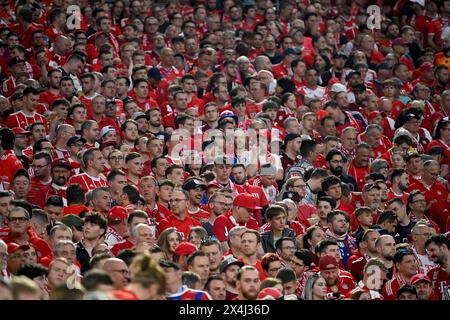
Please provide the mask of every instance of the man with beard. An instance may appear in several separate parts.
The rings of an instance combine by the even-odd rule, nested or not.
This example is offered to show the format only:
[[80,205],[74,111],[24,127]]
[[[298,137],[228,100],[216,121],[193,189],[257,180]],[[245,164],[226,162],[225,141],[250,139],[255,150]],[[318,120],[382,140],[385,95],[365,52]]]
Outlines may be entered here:
[[232,300],[237,297],[238,291],[236,286],[237,282],[237,276],[241,267],[245,264],[232,257],[230,257],[222,262],[220,266],[220,273],[224,280],[226,288],[226,295],[225,300]]
[[358,190],[362,190],[365,182],[365,177],[370,174],[370,169],[369,158],[371,150],[371,146],[365,143],[361,143],[356,146],[356,151],[355,158],[351,162],[348,168],[347,173],[355,178],[358,186]]
[[281,162],[284,170],[287,171],[291,166],[295,165],[298,161],[298,157],[300,154],[300,147],[302,142],[301,135],[296,133],[290,133],[285,136],[284,141],[284,149],[283,153],[281,157]]
[[418,266],[414,254],[409,248],[403,248],[396,251],[393,260],[397,271],[394,275],[391,280],[387,281],[383,288],[382,293],[383,297],[387,300],[395,300],[397,296],[397,290],[405,284],[411,284],[412,277],[418,273]]
[[390,200],[394,198],[398,198],[402,199],[404,203],[408,203],[407,202],[408,193],[404,192],[408,189],[409,182],[408,181],[408,173],[403,169],[394,169],[391,174],[390,176],[390,180],[392,184],[388,194],[388,200]]
[[377,251],[377,258],[381,259],[388,270],[387,274],[387,278],[391,280],[393,273],[394,269],[394,265],[393,260],[395,252],[395,241],[393,237],[389,235],[382,235],[375,241],[375,247]]
[[331,150],[326,156],[326,160],[330,169],[331,173],[341,179],[341,181],[353,187],[353,191],[358,191],[358,187],[355,178],[351,176],[344,173],[343,171],[343,167],[347,160],[339,150]]
[[188,211],[191,217],[199,221],[209,219],[210,213],[200,208],[201,203],[203,198],[203,194],[206,189],[206,184],[198,177],[192,177],[187,179],[183,185],[183,189],[187,191],[189,195],[189,200]]
[[380,235],[377,230],[371,229],[367,229],[364,233],[358,245],[360,251],[350,257],[347,262],[347,268],[357,282],[363,278],[364,270],[366,264],[371,258],[375,258],[377,255],[376,247],[375,244]]
[[238,294],[235,300],[256,300],[261,284],[260,277],[256,268],[252,266],[243,266],[240,270],[237,276],[236,286]]
[[46,194],[45,199],[51,196],[56,195],[62,197],[66,206],[66,185],[71,173],[72,167],[66,160],[62,159],[57,159],[52,162],[51,169],[51,175],[52,181]]
[[407,243],[413,227],[416,223],[411,220],[407,214],[406,205],[400,198],[394,198],[388,202],[388,208],[394,212],[397,218],[397,225],[395,231],[395,235],[394,237],[397,243]]
[[427,253],[433,262],[439,264],[439,266],[430,270],[427,274],[431,281],[434,293],[440,300],[449,300],[448,288],[450,284],[450,240],[444,235],[433,235],[426,241],[425,246]]
[[338,243],[341,256],[342,260],[342,265],[345,266],[349,257],[357,251],[355,240],[347,231],[349,226],[350,220],[349,216],[343,211],[336,210],[331,212],[327,215],[327,224],[328,228],[326,232],[329,239],[333,239]]
[[419,273],[415,275],[414,275],[411,280],[411,284],[415,287],[417,292],[418,300],[436,300],[436,298],[433,292],[432,283],[430,279],[427,275]]
[[49,153],[43,151],[35,154],[32,164],[32,167],[34,171],[34,177],[31,178],[31,188],[27,200],[32,204],[43,208],[45,204],[45,197],[44,197],[48,190],[51,183],[51,178],[49,169],[52,159]]
[[326,280],[327,293],[333,295],[334,299],[342,299],[345,295],[356,287],[356,285],[351,276],[346,275],[339,273],[339,264],[335,257],[328,255],[324,255],[319,261],[320,275]]
[[233,198],[231,194],[219,192],[215,192],[215,193],[211,195],[208,202],[209,206],[210,212],[208,220],[202,221],[202,225],[208,233],[209,237],[214,235],[213,230],[213,226],[215,221],[217,217],[223,214],[226,214],[233,205]]

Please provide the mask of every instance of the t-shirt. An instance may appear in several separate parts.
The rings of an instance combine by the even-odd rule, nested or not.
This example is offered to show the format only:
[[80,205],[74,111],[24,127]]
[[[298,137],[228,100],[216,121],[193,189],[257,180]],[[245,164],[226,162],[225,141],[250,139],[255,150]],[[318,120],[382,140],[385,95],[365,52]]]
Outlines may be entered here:
[[228,232],[234,227],[239,225],[244,226],[250,229],[258,230],[259,226],[257,222],[254,218],[250,218],[246,223],[238,223],[233,216],[231,211],[230,213],[219,215],[214,222],[213,228],[216,238],[221,242],[227,241]]

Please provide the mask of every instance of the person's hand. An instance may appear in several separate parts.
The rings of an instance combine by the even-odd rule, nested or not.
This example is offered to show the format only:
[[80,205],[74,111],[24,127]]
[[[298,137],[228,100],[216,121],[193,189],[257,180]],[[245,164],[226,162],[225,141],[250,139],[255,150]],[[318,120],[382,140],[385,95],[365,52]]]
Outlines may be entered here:
[[318,224],[320,220],[319,216],[318,216],[314,214],[315,215],[311,215],[311,217],[306,220],[309,222],[310,226],[314,226]]

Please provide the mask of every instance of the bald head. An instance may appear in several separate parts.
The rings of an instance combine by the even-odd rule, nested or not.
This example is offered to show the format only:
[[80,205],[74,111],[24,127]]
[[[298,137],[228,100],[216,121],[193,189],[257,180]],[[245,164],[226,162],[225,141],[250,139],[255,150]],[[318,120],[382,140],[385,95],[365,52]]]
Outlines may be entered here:
[[123,260],[116,258],[109,258],[104,262],[103,267],[104,271],[109,274],[114,283],[115,289],[122,289],[127,286],[130,280],[129,270],[128,267]]

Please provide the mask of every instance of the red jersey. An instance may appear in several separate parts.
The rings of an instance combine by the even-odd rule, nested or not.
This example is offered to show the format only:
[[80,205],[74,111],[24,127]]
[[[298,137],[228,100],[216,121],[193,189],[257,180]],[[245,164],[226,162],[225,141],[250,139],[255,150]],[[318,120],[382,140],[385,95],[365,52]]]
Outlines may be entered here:
[[40,179],[36,177],[32,177],[31,180],[30,192],[29,192],[27,200],[32,204],[39,206],[41,209],[44,208],[46,200],[45,196],[50,188],[51,182],[51,180],[46,183],[43,183]]
[[133,292],[129,290],[125,289],[121,289],[123,290],[116,290],[112,292],[112,295],[115,299],[120,300],[140,300],[138,296]]
[[123,240],[125,241],[115,244],[111,249],[111,253],[115,256],[117,256],[122,250],[131,249],[134,247],[134,244],[132,243],[127,239]]
[[4,153],[4,155],[0,157],[0,190],[3,186],[3,190],[8,190],[7,186],[3,185],[6,181],[9,185],[12,181],[12,179],[18,170],[24,168],[21,162],[10,149]]
[[351,276],[340,274],[337,283],[333,286],[327,286],[327,293],[340,292],[342,296],[343,295],[345,296],[346,295],[352,290],[356,287],[356,283],[354,281]]
[[[260,280],[262,281],[266,279],[267,278],[265,274],[264,273],[261,262],[258,258],[256,262],[254,265],[251,265],[256,268],[258,271]],[[250,265],[246,263],[245,263],[242,258],[238,260],[244,263],[244,265]]]
[[450,285],[450,276],[445,269],[444,269],[440,266],[430,270],[427,275],[429,275],[428,276],[432,282],[432,286],[435,296],[439,297],[442,301],[444,298],[444,293],[446,289],[447,291]]
[[65,98],[58,92],[56,95],[51,92],[50,90],[47,90],[40,93],[39,102],[45,104],[50,110],[52,105],[55,100]]
[[[30,226],[27,230],[28,238],[29,236],[28,243],[31,245],[35,248],[37,255],[38,261],[39,261],[44,257],[51,254],[52,252],[47,242],[37,236]],[[12,242],[15,242],[15,239],[11,237],[11,232],[9,231],[7,235],[0,238],[7,244],[8,244]]]
[[394,274],[392,279],[386,282],[387,283],[383,286],[382,293],[384,299],[389,300],[396,300],[397,298],[397,293],[398,289],[407,283],[401,276],[398,272]]
[[208,293],[204,292],[205,291],[191,289],[186,286],[182,286],[179,292],[175,294],[167,296],[167,300],[211,300],[211,299]]
[[22,111],[18,111],[8,116],[5,123],[9,128],[19,127],[25,130],[27,130],[30,125],[36,122],[43,122],[47,128],[47,120],[41,115],[35,112],[34,112],[32,116],[25,115]]
[[213,232],[217,239],[221,242],[227,241],[228,232],[234,227],[239,225],[244,226],[250,229],[258,230],[259,226],[257,221],[253,218],[250,218],[250,220],[243,224],[237,222],[233,216],[231,211],[229,212],[218,216],[214,222],[213,228]]
[[201,226],[201,223],[191,217],[189,213],[186,213],[185,219],[181,220],[173,214],[170,215],[166,218],[160,221],[159,226],[159,230],[160,234],[162,232],[166,229],[170,227],[175,227],[178,231],[178,232],[182,234],[183,239],[186,239],[188,235],[191,228],[192,227],[197,226]]
[[355,162],[353,159],[349,166],[347,172],[348,175],[350,175],[355,178],[356,182],[357,182],[358,190],[362,190],[364,186],[365,182],[365,176],[369,174],[370,174],[370,164],[365,167],[360,167],[356,166]]
[[87,192],[96,188],[101,187],[107,187],[108,185],[107,180],[102,176],[97,177],[93,177],[89,175],[86,173],[82,173],[73,176],[69,179],[68,184],[69,185],[76,183],[80,184],[85,192]]

